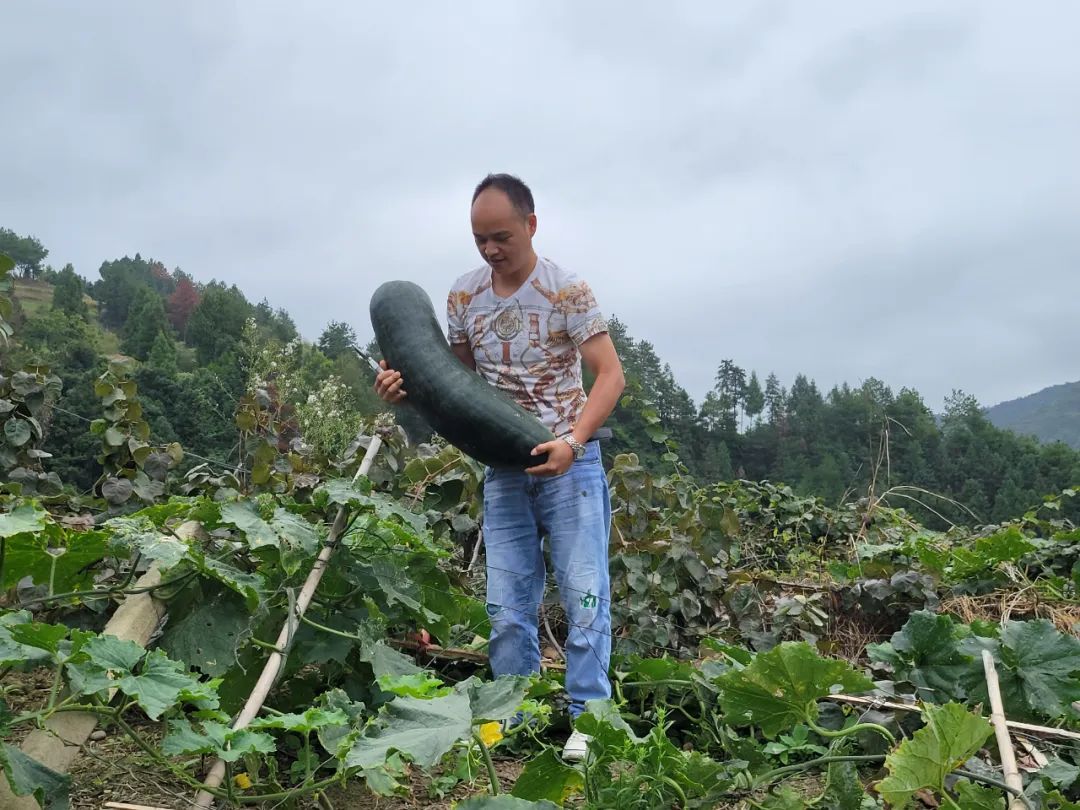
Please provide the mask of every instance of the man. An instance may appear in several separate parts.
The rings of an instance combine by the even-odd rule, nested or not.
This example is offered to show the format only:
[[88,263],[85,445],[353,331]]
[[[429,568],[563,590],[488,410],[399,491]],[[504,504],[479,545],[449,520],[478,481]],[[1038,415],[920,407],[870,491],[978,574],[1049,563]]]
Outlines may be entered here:
[[[543,598],[545,571],[542,543],[546,538],[568,623],[566,684],[572,720],[584,710],[585,700],[609,698],[610,620],[608,557],[610,499],[597,440],[592,436],[612,412],[624,387],[622,367],[588,283],[534,252],[532,241],[537,225],[532,192],[519,178],[504,174],[488,175],[475,189],[470,213],[474,239],[485,265],[457,279],[447,299],[448,338],[456,357],[538,416],[557,438],[534,448],[533,455],[546,453],[548,459],[523,471],[485,470],[483,524],[487,569],[487,609],[492,629],[488,647],[493,675],[539,672],[538,608]],[[384,365],[376,380],[376,393],[391,404],[405,398],[408,381]],[[562,752],[567,760],[580,760],[586,753],[588,738],[574,729]],[[582,384],[582,361],[596,377],[587,398]]]

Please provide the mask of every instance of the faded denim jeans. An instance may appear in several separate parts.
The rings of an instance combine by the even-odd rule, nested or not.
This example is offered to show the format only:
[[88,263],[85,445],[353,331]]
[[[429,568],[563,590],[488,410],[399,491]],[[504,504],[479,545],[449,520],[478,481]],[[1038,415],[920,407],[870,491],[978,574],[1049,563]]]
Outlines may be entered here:
[[487,567],[487,609],[492,629],[488,647],[493,675],[514,674],[526,675],[539,671],[538,611],[544,592],[546,571],[542,543],[547,542],[562,605],[569,625],[565,649],[567,663],[566,688],[570,701],[569,715],[575,719],[584,709],[585,700],[610,698],[611,688],[608,673],[611,645],[610,596],[608,558],[611,511],[609,491],[597,440],[586,443],[587,453],[562,475],[546,477],[505,470],[486,469],[483,499],[483,528]]

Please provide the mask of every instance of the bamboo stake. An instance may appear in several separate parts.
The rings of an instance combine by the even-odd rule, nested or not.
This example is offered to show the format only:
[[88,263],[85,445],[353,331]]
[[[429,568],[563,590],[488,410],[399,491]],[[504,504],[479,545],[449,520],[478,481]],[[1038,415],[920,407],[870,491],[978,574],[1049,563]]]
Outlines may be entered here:
[[[276,649],[271,653],[257,682],[232,727],[237,730],[246,727],[257,715],[283,668],[286,658],[284,653],[292,638],[300,619],[305,613],[327,567],[330,558],[337,546],[345,526],[348,510],[345,505],[340,505],[331,528],[327,541],[318,555],[295,603],[295,612],[291,612],[280,632],[275,645]],[[367,474],[382,443],[381,437],[377,434],[372,437],[353,482]],[[212,789],[220,785],[225,775],[225,762],[217,757],[203,782],[204,787]],[[213,805],[214,795],[202,789],[195,798],[194,807],[209,808]]]
[[1009,801],[1009,810],[1022,810],[1026,805],[1016,794],[1022,794],[1023,790],[1022,778],[1017,768],[1014,751],[1006,722],[1000,691],[998,678],[992,655],[986,650],[982,650],[982,657],[991,707],[991,715],[990,720],[995,732],[1005,781],[1008,786],[1016,791]]
[[[884,708],[901,711],[918,712],[922,710],[921,704],[907,704],[857,696],[839,695],[830,695],[823,699],[830,700],[874,708]],[[1080,741],[1080,733],[1052,727],[1041,726],[1017,721],[1005,720],[1005,726],[1015,731]]]

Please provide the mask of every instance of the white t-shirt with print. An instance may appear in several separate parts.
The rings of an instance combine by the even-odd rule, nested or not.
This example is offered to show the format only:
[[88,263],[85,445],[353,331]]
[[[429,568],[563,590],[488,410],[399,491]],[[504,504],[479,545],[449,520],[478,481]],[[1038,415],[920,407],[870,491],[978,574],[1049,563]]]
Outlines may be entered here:
[[486,265],[460,277],[452,287],[447,300],[448,339],[451,344],[467,343],[472,350],[478,372],[490,383],[512,395],[523,407],[534,413],[557,437],[572,430],[584,407],[586,396],[582,382],[579,346],[591,337],[607,331],[607,324],[587,283],[547,259],[539,256],[535,268],[518,290],[506,298],[497,297],[492,288],[490,267]]

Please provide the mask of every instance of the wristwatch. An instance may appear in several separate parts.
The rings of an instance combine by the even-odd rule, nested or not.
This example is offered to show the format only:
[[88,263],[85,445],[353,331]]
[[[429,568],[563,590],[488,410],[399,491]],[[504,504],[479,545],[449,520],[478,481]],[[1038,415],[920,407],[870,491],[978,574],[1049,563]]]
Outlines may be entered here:
[[574,457],[575,460],[579,460],[584,457],[586,450],[585,446],[580,443],[574,438],[572,434],[568,433],[560,437],[564,441],[573,449]]

